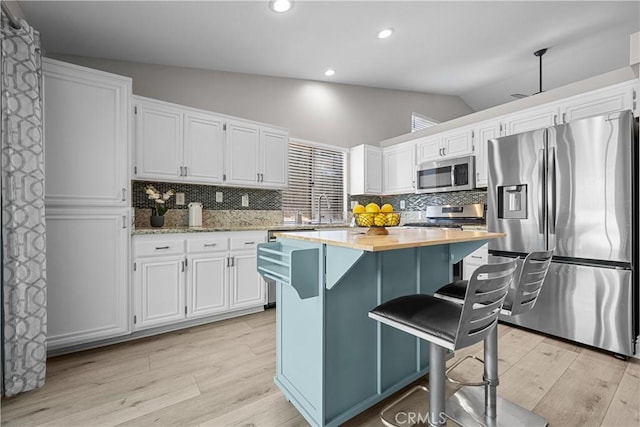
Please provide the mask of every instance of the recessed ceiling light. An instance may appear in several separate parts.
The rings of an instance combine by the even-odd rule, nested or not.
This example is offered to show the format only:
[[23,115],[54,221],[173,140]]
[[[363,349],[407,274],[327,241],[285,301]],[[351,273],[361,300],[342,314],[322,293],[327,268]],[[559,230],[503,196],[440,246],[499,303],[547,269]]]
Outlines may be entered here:
[[274,11],[279,13],[283,13],[286,12],[291,9],[291,8],[293,4],[292,0],[273,0],[269,2],[269,4],[270,8]]
[[392,33],[395,31],[391,28],[381,30],[378,34],[378,38],[380,39],[384,39],[387,38],[392,35]]
[[333,76],[335,74],[335,70],[331,69],[327,69],[325,72],[325,76]]

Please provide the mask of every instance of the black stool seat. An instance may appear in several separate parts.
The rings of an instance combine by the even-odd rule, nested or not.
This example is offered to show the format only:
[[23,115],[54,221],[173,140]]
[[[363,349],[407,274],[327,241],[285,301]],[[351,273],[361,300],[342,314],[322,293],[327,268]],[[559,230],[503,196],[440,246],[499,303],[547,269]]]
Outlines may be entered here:
[[418,294],[400,297],[386,302],[371,310],[372,313],[442,339],[450,343],[455,343],[462,309],[462,305],[427,295]]
[[[437,295],[442,298],[450,298],[457,301],[461,303],[464,299],[468,283],[468,280],[458,280],[443,286],[436,291]],[[510,288],[504,302],[502,310],[505,311],[511,311],[512,306],[513,302],[513,288]]]

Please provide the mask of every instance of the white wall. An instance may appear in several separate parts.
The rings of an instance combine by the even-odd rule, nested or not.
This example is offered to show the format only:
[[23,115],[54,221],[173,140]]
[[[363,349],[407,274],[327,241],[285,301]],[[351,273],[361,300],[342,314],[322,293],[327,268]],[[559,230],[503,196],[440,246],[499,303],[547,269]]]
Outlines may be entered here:
[[132,77],[134,94],[281,126],[289,128],[291,137],[346,147],[362,144],[378,145],[380,141],[409,132],[411,112],[416,112],[440,121],[445,121],[471,113],[471,109],[458,97],[293,79],[127,62],[48,53],[47,56],[76,64]]

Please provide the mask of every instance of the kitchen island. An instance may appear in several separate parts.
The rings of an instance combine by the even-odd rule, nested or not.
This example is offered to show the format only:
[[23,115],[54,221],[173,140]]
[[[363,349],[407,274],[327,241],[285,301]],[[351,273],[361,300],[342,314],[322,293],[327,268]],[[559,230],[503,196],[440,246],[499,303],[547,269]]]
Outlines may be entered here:
[[264,277],[277,282],[277,346],[275,383],[312,426],[337,426],[429,372],[428,345],[412,336],[384,326],[368,318],[367,312],[381,303],[399,296],[418,293],[430,294],[452,280],[452,265],[491,239],[505,237],[502,233],[425,228],[419,229],[390,228],[387,236],[367,236],[364,229],[351,229],[277,233],[277,242],[261,243],[258,248],[258,270]]

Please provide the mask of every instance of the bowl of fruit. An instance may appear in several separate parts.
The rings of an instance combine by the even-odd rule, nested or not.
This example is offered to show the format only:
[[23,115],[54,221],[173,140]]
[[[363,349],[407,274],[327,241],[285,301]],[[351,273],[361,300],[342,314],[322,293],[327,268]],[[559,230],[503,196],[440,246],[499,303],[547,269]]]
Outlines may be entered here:
[[398,212],[394,212],[393,206],[389,204],[385,204],[381,207],[375,203],[370,203],[365,206],[357,204],[354,206],[353,211],[356,225],[360,227],[368,227],[367,235],[387,235],[388,233],[386,227],[398,226],[400,222],[400,215]]

